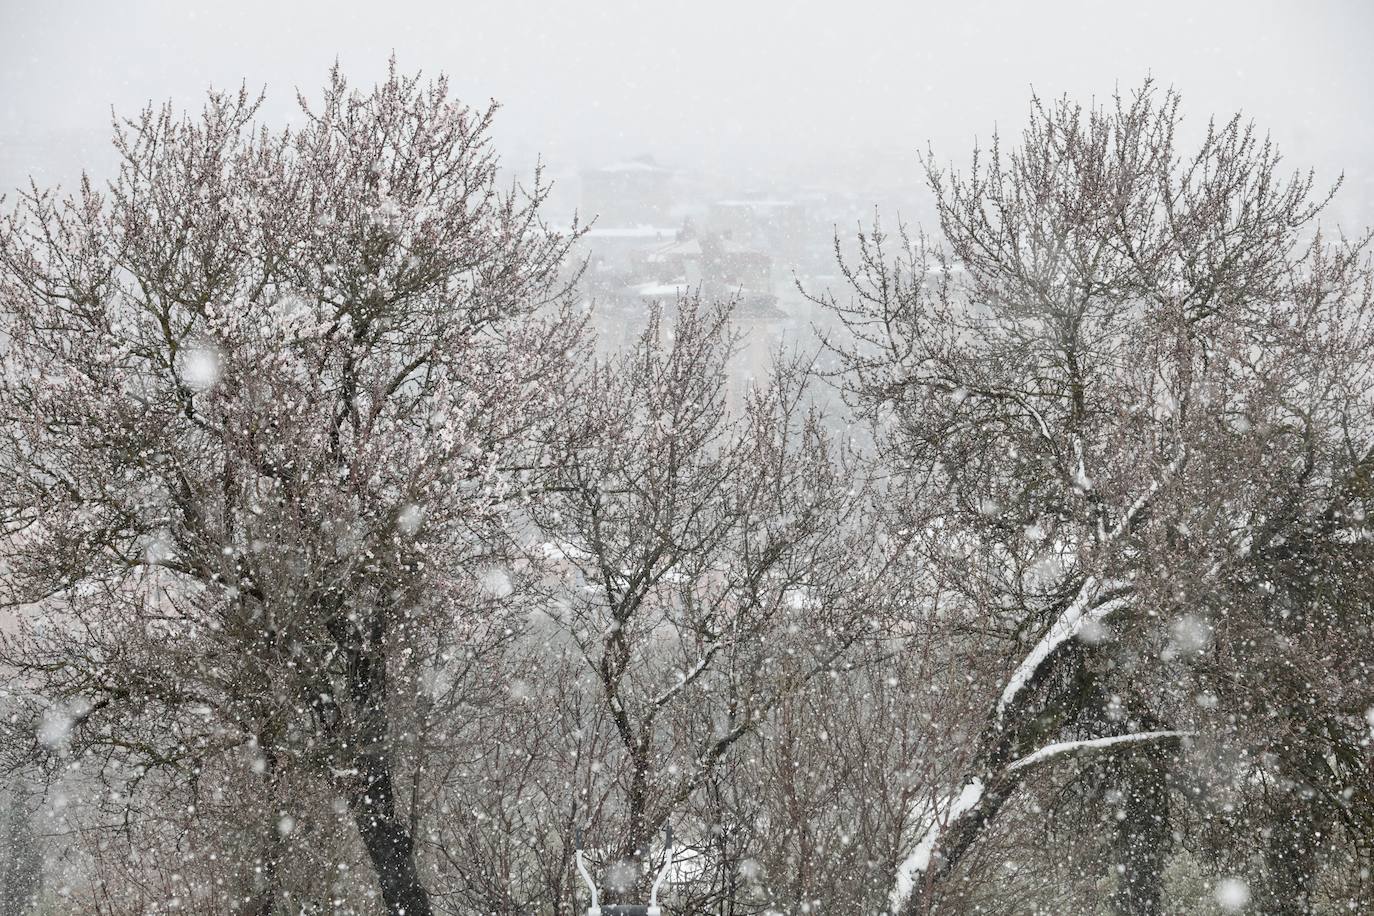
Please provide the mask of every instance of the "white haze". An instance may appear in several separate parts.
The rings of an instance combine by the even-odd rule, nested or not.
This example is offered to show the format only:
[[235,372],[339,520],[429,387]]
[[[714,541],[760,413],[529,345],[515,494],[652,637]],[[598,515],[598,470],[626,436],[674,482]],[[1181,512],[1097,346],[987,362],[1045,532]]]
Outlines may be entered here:
[[83,165],[98,173],[112,162],[107,140],[110,110],[130,114],[152,99],[196,107],[207,85],[267,87],[266,120],[278,123],[292,115],[296,86],[314,95],[336,56],[355,83],[371,84],[394,51],[403,70],[447,71],[460,97],[475,104],[494,97],[504,105],[496,133],[508,163],[524,167],[542,154],[555,176],[645,153],[672,167],[723,176],[750,187],[811,184],[854,191],[881,203],[903,202],[916,183],[915,155],[930,142],[940,158],[959,161],[998,124],[1015,131],[1024,120],[1030,92],[1097,99],[1150,75],[1181,90],[1191,122],[1243,109],[1273,134],[1294,166],[1314,166],[1324,181],[1345,170],[1348,184],[1336,212],[1343,222],[1367,223],[1374,197],[1369,161],[1374,139],[1366,94],[1374,79],[1374,5],[1357,0],[1107,3],[851,2],[534,3],[530,2],[185,2],[181,1],[0,3],[0,188],[12,188],[32,173],[41,183],[70,182]]

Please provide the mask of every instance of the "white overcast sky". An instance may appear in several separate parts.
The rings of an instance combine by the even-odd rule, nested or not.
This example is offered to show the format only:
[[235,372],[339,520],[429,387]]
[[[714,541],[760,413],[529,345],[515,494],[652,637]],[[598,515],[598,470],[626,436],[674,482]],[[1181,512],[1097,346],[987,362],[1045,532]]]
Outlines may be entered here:
[[294,105],[294,87],[315,93],[336,56],[355,83],[372,83],[394,50],[403,69],[446,70],[464,100],[503,102],[498,137],[509,156],[521,161],[541,152],[555,169],[580,167],[643,152],[680,167],[861,187],[867,182],[915,182],[914,155],[930,141],[941,158],[962,160],[976,136],[1020,128],[1031,87],[1047,97],[1066,92],[1085,100],[1136,84],[1148,73],[1181,90],[1191,122],[1242,108],[1277,138],[1293,165],[1315,165],[1323,178],[1344,167],[1365,186],[1374,139],[1369,88],[1374,84],[1374,2],[1363,0],[1080,2],[919,2],[700,0],[693,2],[346,2],[148,0],[144,1],[0,0],[0,179],[10,185],[29,170],[63,177],[64,156],[88,155],[81,139],[104,134],[111,108],[130,113],[153,98],[194,106],[207,85],[267,87],[269,120],[282,121]]

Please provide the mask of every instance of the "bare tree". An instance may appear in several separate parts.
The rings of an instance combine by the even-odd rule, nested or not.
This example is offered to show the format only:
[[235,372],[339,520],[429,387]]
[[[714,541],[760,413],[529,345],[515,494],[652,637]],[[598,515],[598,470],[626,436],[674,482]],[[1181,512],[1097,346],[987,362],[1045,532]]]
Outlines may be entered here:
[[[823,298],[853,333],[841,346],[851,393],[876,422],[881,456],[907,478],[930,562],[964,570],[964,594],[950,627],[970,668],[987,678],[982,701],[965,712],[983,722],[962,780],[925,809],[899,869],[891,907],[908,915],[926,910],[946,877],[1031,774],[1068,761],[1143,753],[1170,755],[1199,731],[1225,741],[1223,724],[1184,684],[1206,665],[1224,662],[1230,675],[1256,660],[1245,632],[1273,624],[1263,609],[1275,559],[1320,529],[1327,540],[1354,537],[1362,522],[1353,501],[1374,471],[1374,425],[1370,423],[1371,297],[1365,239],[1337,240],[1309,231],[1327,198],[1313,193],[1312,176],[1283,176],[1275,148],[1239,118],[1209,126],[1195,151],[1181,151],[1177,95],[1147,86],[1103,109],[1035,101],[1019,148],[977,151],[967,175],[927,165],[943,242],[901,234],[898,246],[877,227],[860,237],[858,262],[844,265],[853,299]],[[1159,913],[1157,831],[1124,836],[1119,912]],[[1166,790],[1123,774],[1135,819],[1168,818]],[[1351,704],[1327,712],[1347,738],[1359,732]],[[1340,766],[1354,780],[1358,756]],[[1211,689],[1233,690],[1222,677]]]
[[494,110],[474,111],[449,99],[443,78],[424,86],[393,67],[387,79],[366,93],[350,89],[337,68],[298,132],[254,128],[257,102],[246,94],[212,94],[200,118],[179,119],[164,107],[117,127],[120,173],[103,192],[86,179],[73,197],[32,188],[0,226],[0,302],[7,349],[0,395],[0,482],[5,560],[0,595],[20,621],[0,642],[0,658],[26,696],[17,731],[117,791],[101,795],[136,818],[144,775],[165,770],[187,788],[235,767],[256,776],[265,891],[251,906],[272,913],[291,833],[281,820],[282,782],[306,778],[344,799],[390,913],[423,916],[431,911],[412,821],[402,809],[400,762],[413,746],[424,671],[499,639],[511,589],[489,589],[484,570],[505,555],[504,508],[547,461],[582,344],[561,271],[571,238],[540,223],[545,184],[502,190],[488,136]]
[[600,844],[624,865],[615,870],[626,893],[640,885],[645,848],[673,813],[708,782],[728,753],[763,723],[770,710],[812,680],[843,666],[848,649],[873,633],[887,607],[878,590],[882,550],[865,524],[867,488],[845,470],[843,448],[824,432],[819,415],[806,406],[803,370],[784,364],[748,390],[738,411],[726,404],[726,368],[734,343],[727,306],[709,307],[689,297],[678,301],[671,323],[656,310],[635,347],[599,370],[588,394],[601,412],[589,419],[607,438],[556,475],[556,494],[535,513],[549,547],[569,569],[573,584],[556,610],[596,679],[624,759],[623,816],[615,838]]

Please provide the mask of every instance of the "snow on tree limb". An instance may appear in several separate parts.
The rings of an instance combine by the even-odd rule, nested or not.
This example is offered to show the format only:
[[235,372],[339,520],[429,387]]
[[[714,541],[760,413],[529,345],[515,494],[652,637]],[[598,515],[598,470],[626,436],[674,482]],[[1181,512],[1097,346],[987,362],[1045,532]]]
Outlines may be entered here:
[[[928,817],[920,839],[897,868],[890,898],[890,913],[901,913],[916,889],[919,877],[927,872],[938,841],[948,828],[977,810],[985,796],[985,784],[982,778],[974,777],[966,783],[958,795],[943,802],[946,809],[940,817],[937,805]],[[1058,742],[1047,745],[1007,765],[1001,774],[1007,777],[1021,774],[1040,765],[1087,753],[1106,753],[1146,744],[1172,742],[1193,736],[1194,732],[1177,730],[1158,730],[1093,739]]]
[[1188,453],[1186,448],[1180,448],[1179,453],[1170,462],[1156,479],[1152,480],[1146,488],[1127,509],[1106,537],[1108,542],[1118,539],[1128,532],[1131,526],[1142,512],[1148,507],[1162,487],[1171,481],[1178,473],[1187,459]]
[[[996,718],[1000,726],[1009,707],[1022,693],[1048,659],[1065,643],[1074,638],[1089,624],[1099,622],[1130,604],[1129,584],[1118,580],[1104,581],[1095,576],[1087,576],[1073,598],[1042,638],[1023,659],[1010,676],[997,703]],[[937,840],[947,827],[975,810],[985,795],[982,778],[973,777],[950,804],[942,822],[931,818],[920,839],[897,869],[891,900],[894,913],[899,912],[915,888],[917,876],[927,871]],[[1061,742],[1049,745],[1010,764],[1004,772],[1009,775],[1064,755],[1113,749],[1119,746],[1182,738],[1185,732],[1159,731],[1081,741]],[[1100,535],[1100,540],[1105,543],[1121,539],[1164,486],[1175,477],[1186,459],[1187,452],[1182,450],[1129,506],[1114,526]]]
[[[1127,605],[1129,600],[1120,593],[1129,587],[1124,583],[1105,583],[1089,575],[1081,585],[1075,598],[1059,616],[1044,636],[1017,667],[1007,682],[996,709],[997,722],[1001,722],[1008,707],[1014,702],[1042,665],[1061,645],[1078,635],[1088,623],[1099,622]],[[1164,486],[1176,476],[1188,456],[1186,449],[1181,449],[1177,455],[1129,506],[1111,530],[1102,535],[1102,543],[1110,543],[1121,538]],[[1107,600],[1094,604],[1104,594],[1110,595]]]
[[1121,591],[1121,583],[1101,583],[1096,577],[1090,576],[1085,579],[1073,601],[1060,615],[1044,636],[1019,664],[1007,682],[996,708],[997,722],[1001,723],[1007,709],[1029,683],[1041,666],[1060,646],[1080,633],[1087,624],[1100,621],[1129,604],[1127,595],[1117,594],[1100,603],[1093,604],[1106,591]]
[[949,806],[941,819],[936,809],[930,812],[929,821],[922,834],[921,838],[905,859],[898,865],[890,900],[892,913],[899,913],[910,898],[916,886],[917,877],[926,872],[937,841],[948,825],[956,821],[975,808],[982,799],[984,787],[982,780],[975,777],[964,786],[957,797],[945,802]]
[[717,640],[709,644],[699,660],[691,669],[679,673],[679,678],[675,683],[653,699],[651,705],[655,708],[661,708],[671,701],[674,697],[693,683],[703,674],[709,670],[712,660],[721,648],[721,643]]
[[[1084,579],[1072,601],[1059,615],[1042,638],[1023,659],[1010,676],[997,703],[996,718],[1000,726],[1009,707],[1022,693],[1048,659],[1065,643],[1079,635],[1088,624],[1099,622],[1130,604],[1129,583],[1117,580],[1104,581],[1091,575]],[[984,796],[984,781],[975,776],[965,784],[958,796],[950,800],[942,822],[932,814],[918,842],[898,867],[891,896],[892,912],[900,912],[916,886],[917,876],[927,871],[938,839],[947,827],[977,809]],[[1007,776],[1065,755],[1114,749],[1120,746],[1181,738],[1187,733],[1172,731],[1157,731],[1082,741],[1061,742],[1049,745],[1010,764],[1003,772]],[[1161,489],[1177,475],[1187,457],[1186,449],[1181,451],[1127,508],[1112,529],[1100,533],[1099,540],[1105,544],[1120,539],[1147,508]]]
[[1021,771],[1061,757],[1106,750],[1114,750],[1124,746],[1178,740],[1195,735],[1192,731],[1169,730],[1159,730],[1083,740],[1056,742],[1045,746],[1011,763],[1007,768],[1008,773]]

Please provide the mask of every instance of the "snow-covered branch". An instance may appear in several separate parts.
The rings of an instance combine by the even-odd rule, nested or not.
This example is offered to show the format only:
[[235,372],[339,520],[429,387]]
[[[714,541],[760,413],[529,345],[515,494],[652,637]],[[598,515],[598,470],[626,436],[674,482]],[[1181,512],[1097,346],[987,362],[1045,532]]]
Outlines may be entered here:
[[[1044,636],[1023,659],[1008,680],[996,708],[997,721],[1001,722],[1007,709],[1027,686],[1044,662],[1062,645],[1079,634],[1090,623],[1099,622],[1129,604],[1129,597],[1123,593],[1127,587],[1121,582],[1104,583],[1090,575],[1084,581],[1074,599],[1056,619]],[[1095,604],[1105,592],[1111,595],[1105,600]]]
[[1019,772],[1063,757],[1117,750],[1125,746],[1180,740],[1193,735],[1192,731],[1160,730],[1093,739],[1058,742],[1047,745],[1011,763],[1006,769],[1007,773]]
[[[1083,581],[1073,599],[1059,615],[1042,638],[1021,661],[1007,681],[996,708],[997,722],[1001,724],[1007,710],[1026,688],[1044,664],[1063,644],[1079,635],[1089,624],[1100,622],[1130,604],[1129,584],[1118,580],[1104,581],[1093,575]],[[984,784],[981,778],[975,777],[966,783],[958,795],[949,800],[942,819],[932,815],[913,849],[898,867],[892,894],[893,912],[899,912],[913,891],[917,877],[928,869],[931,855],[941,834],[953,823],[975,811],[984,797]],[[1114,749],[1120,746],[1163,740],[1175,740],[1184,736],[1184,732],[1160,731],[1082,741],[1061,742],[1049,745],[1008,765],[1003,774],[1010,775],[1065,755]],[[1122,537],[1163,486],[1177,474],[1186,456],[1182,451],[1127,509],[1117,523],[1103,538],[1109,542]]]
[[[1019,664],[1007,682],[998,703],[996,712],[998,723],[1002,721],[1006,711],[1030,682],[1040,667],[1059,647],[1082,632],[1086,625],[1099,622],[1127,605],[1130,599],[1124,594],[1130,587],[1124,582],[1104,583],[1094,576],[1088,576],[1081,585],[1073,600],[1054,622],[1044,636]],[[1181,449],[1177,455],[1128,507],[1110,531],[1104,532],[1102,543],[1111,543],[1123,537],[1137,518],[1151,503],[1160,490],[1177,475],[1187,457],[1187,450]],[[1097,603],[1105,595],[1107,599]]]
[[1177,476],[1188,456],[1187,448],[1181,448],[1175,457],[1132,503],[1105,537],[1105,542],[1111,542],[1119,539],[1126,534],[1139,515],[1147,508],[1161,489]]
[[[987,796],[986,787],[982,778],[974,777],[965,784],[958,794],[935,806],[921,818],[924,825],[919,839],[897,868],[890,898],[891,914],[901,913],[913,894],[922,875],[926,875],[939,840],[953,825],[977,812]],[[1058,742],[1047,745],[1007,765],[993,783],[1001,784],[1009,777],[1018,777],[1033,768],[1065,758],[1087,754],[1109,753],[1146,744],[1175,742],[1194,735],[1192,731],[1161,730],[1093,739]]]
[[926,873],[937,841],[946,828],[975,809],[984,796],[984,785],[981,779],[975,777],[964,786],[958,795],[946,800],[943,805],[935,805],[929,813],[920,839],[907,856],[897,867],[893,889],[890,897],[892,914],[900,913],[914,891],[919,877]]
[[654,699],[651,704],[654,709],[661,708],[694,682],[709,668],[712,660],[721,647],[718,641],[710,644],[696,664],[690,669],[682,673],[677,681]]

